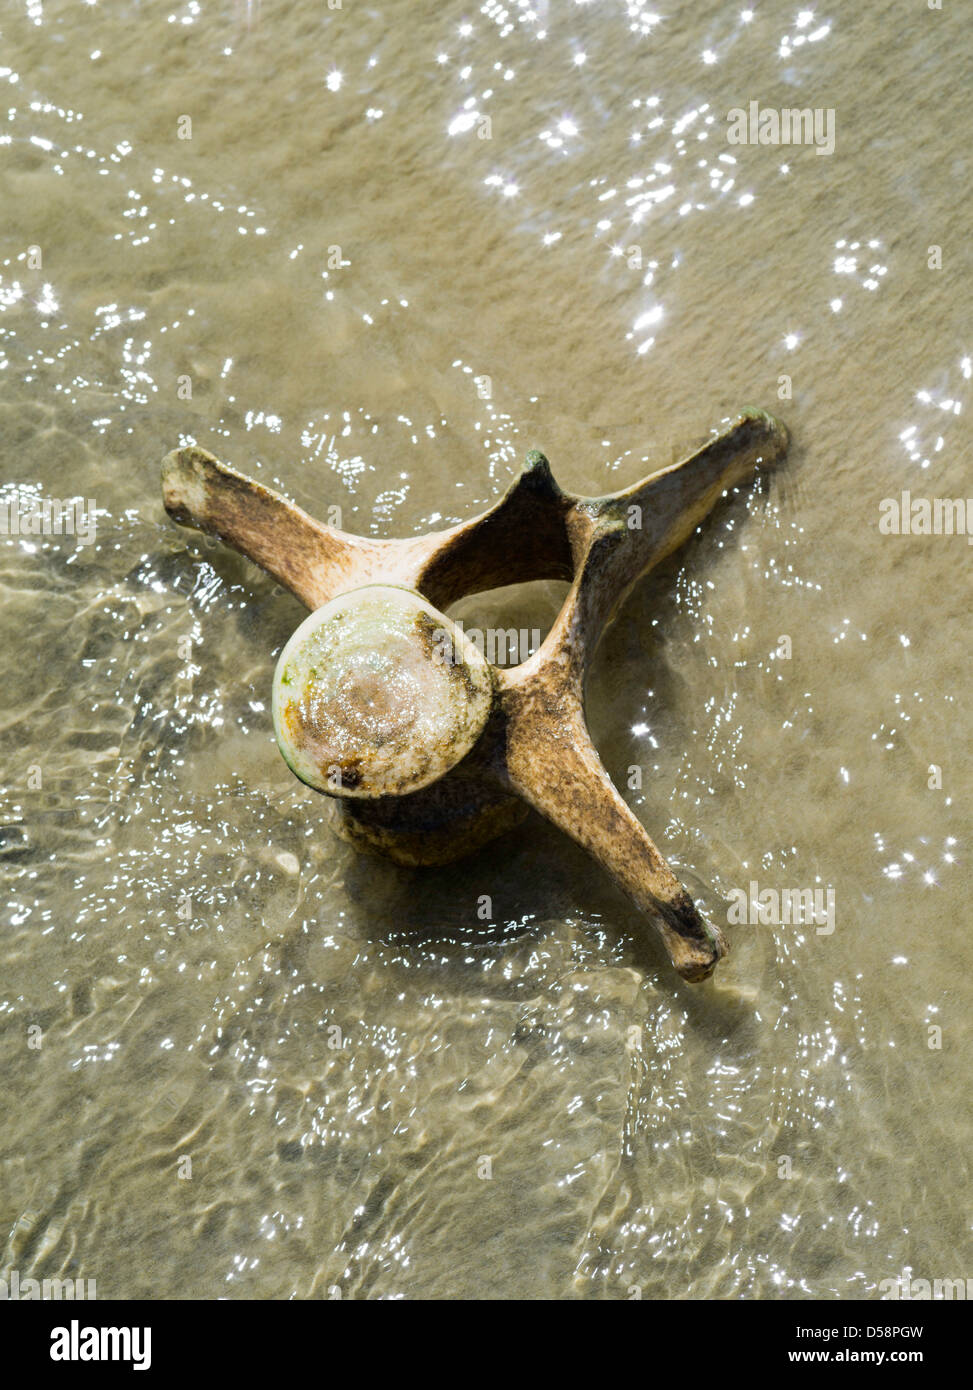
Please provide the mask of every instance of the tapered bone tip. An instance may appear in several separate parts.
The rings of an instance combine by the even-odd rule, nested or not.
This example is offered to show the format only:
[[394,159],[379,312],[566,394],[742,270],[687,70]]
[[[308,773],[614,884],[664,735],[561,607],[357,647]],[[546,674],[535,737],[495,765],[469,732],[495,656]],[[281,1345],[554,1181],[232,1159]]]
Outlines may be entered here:
[[740,420],[749,420],[761,425],[774,447],[773,459],[781,457],[788,450],[790,443],[790,434],[786,425],[777,417],[770,412],[758,407],[746,407],[741,413]]
[[704,962],[694,961],[690,962],[685,965],[676,964],[677,973],[688,983],[701,983],[712,976],[721,957],[715,956],[712,960]]
[[163,500],[166,510],[174,520],[184,523],[194,523],[206,511],[206,493],[208,477],[217,463],[214,456],[198,446],[190,446],[170,452],[163,460],[161,468]]
[[528,451],[524,460],[524,471],[532,471],[541,468],[550,468],[549,462],[545,454],[540,450],[535,448]]
[[729,944],[720,929],[705,920],[688,893],[684,892],[664,909],[664,934],[670,955],[677,972],[688,982],[697,983],[709,977],[723,958],[729,954]]
[[723,941],[724,950],[715,944],[707,951],[697,948],[683,955],[673,951],[673,963],[678,974],[689,983],[699,983],[709,978],[728,953]]
[[521,488],[526,483],[535,488],[539,486],[543,492],[552,494],[556,496],[560,494],[560,489],[554,479],[549,460],[541,450],[534,448],[526,453],[522,467],[519,482]]

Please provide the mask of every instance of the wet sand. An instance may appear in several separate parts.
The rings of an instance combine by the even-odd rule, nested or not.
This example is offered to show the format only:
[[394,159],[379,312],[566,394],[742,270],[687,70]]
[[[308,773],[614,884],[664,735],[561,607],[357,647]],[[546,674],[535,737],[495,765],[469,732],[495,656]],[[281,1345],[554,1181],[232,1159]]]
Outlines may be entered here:
[[[882,499],[967,497],[970,487],[969,41],[960,7],[755,7],[606,3],[467,8],[458,4],[80,6],[31,0],[3,17],[0,296],[0,502],[93,498],[97,536],[0,536],[2,852],[0,1275],[94,1278],[105,1297],[630,1298],[877,1298],[883,1279],[968,1274],[969,1095],[969,545],[964,535],[883,534]],[[535,819],[462,864],[424,873],[358,857],[333,834],[334,807],[295,781],[275,751],[269,710],[273,664],[304,610],[252,565],[166,519],[158,463],[169,448],[195,441],[309,508],[367,536],[411,535],[473,515],[501,494],[529,447],[542,447],[564,486],[597,495],[631,482],[749,403],[779,412],[795,442],[783,469],[735,492],[670,564],[638,586],[603,642],[588,685],[589,722],[607,767],[692,892],[729,934],[733,954],[703,987],[677,980],[648,926],[580,851]],[[835,150],[729,143],[727,113],[750,104],[834,111]],[[833,890],[834,931],[780,922],[726,924],[733,893]],[[464,621],[544,628],[564,591],[554,584],[459,603]]]

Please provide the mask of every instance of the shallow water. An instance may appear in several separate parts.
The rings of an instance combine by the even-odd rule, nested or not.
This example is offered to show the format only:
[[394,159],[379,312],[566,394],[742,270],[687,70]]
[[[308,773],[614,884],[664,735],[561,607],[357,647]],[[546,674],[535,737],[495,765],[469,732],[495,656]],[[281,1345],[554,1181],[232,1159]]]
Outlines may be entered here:
[[[966,496],[970,440],[970,101],[962,8],[760,5],[610,3],[310,5],[29,3],[1,19],[3,243],[0,259],[0,496],[95,499],[98,537],[0,537],[3,904],[0,1274],[96,1278],[99,1297],[611,1298],[879,1297],[881,1280],[969,1274],[968,1152],[969,557],[963,536],[881,535],[882,498]],[[303,610],[251,564],[167,520],[158,494],[161,455],[190,440],[364,535],[409,535],[473,515],[500,495],[529,446],[543,446],[564,486],[597,494],[633,481],[749,402],[779,411],[796,441],[784,468],[732,496],[677,559],[637,588],[605,639],[589,683],[589,723],[618,784],[643,769],[629,800],[704,908],[724,923],[734,888],[833,888],[836,926],[730,925],[732,955],[703,987],[680,983],[644,921],[578,849],[535,820],[458,866],[419,873],[358,857],[332,834],[333,806],[294,781],[275,752],[268,710],[273,663]],[[726,111],[750,103],[835,110],[836,152],[727,143]],[[456,608],[546,626],[561,596],[555,585]]]

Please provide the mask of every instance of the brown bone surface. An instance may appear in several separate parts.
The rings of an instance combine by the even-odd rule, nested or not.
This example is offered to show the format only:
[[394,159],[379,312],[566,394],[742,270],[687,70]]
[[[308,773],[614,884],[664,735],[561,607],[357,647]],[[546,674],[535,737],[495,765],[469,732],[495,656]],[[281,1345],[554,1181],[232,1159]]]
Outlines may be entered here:
[[543,455],[533,450],[505,496],[480,516],[447,529],[411,539],[366,539],[322,524],[281,496],[231,469],[198,446],[174,451],[162,463],[165,508],[176,521],[213,534],[261,566],[312,610],[363,584],[398,584],[417,591],[440,610],[466,595],[529,580],[562,579],[572,583],[557,620],[539,650],[517,667],[496,670],[497,698],[493,714],[472,752],[438,782],[407,795],[341,803],[350,838],[406,863],[444,862],[469,851],[513,825],[529,804],[583,846],[656,924],[675,967],[687,981],[709,976],[728,947],[720,930],[707,922],[607,775],[588,732],[583,711],[586,666],[612,613],[639,577],[680,547],[723,494],[761,465],[773,465],[787,452],[786,428],[768,413],[749,409],[691,455],[618,493],[599,498],[575,497],[560,490]]

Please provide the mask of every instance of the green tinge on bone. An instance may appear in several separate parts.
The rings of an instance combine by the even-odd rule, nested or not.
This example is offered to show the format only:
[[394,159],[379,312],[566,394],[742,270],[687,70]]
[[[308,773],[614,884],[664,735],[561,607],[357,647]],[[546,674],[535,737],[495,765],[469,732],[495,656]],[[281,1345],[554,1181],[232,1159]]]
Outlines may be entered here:
[[479,736],[488,717],[494,690],[491,667],[461,631],[416,592],[393,585],[369,585],[344,594],[312,613],[291,636],[278,661],[273,686],[272,709],[278,744],[287,763],[301,780],[323,792],[339,797],[376,797],[407,794],[437,780],[466,755]]

